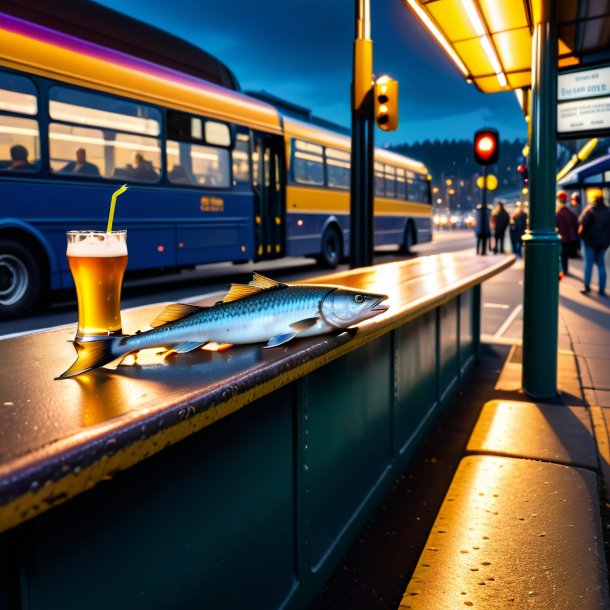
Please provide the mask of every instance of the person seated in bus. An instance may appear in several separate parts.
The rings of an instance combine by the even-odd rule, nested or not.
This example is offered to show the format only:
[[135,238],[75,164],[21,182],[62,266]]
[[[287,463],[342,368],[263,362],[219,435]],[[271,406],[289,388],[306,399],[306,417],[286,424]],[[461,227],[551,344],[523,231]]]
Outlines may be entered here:
[[82,148],[76,149],[76,160],[68,163],[60,170],[63,173],[70,173],[84,175],[90,175],[99,176],[100,174],[98,167],[94,164],[86,160],[86,149]]
[[11,170],[34,170],[35,168],[28,160],[29,153],[26,147],[20,144],[15,144],[10,149],[11,162],[6,169]]
[[158,174],[154,169],[151,161],[145,160],[141,153],[135,153],[133,157],[133,179],[148,182],[156,182],[158,179]]
[[178,184],[191,184],[194,182],[190,177],[185,169],[182,165],[176,164],[168,174],[168,178],[170,182]]

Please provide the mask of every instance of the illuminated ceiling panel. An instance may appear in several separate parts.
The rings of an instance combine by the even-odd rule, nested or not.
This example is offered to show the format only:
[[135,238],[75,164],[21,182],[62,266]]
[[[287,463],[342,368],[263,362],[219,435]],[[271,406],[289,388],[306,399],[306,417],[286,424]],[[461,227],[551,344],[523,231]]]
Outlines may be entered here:
[[505,71],[508,74],[515,71],[526,70],[530,69],[531,59],[531,37],[529,29],[523,28],[498,33],[492,36],[493,43],[496,48]]
[[482,76],[494,75],[495,72],[486,54],[482,52],[481,45],[478,38],[458,42],[454,43],[454,48],[464,63],[469,69],[472,78],[476,78]]
[[[542,0],[403,0],[419,17],[425,25],[441,43],[448,55],[468,80],[472,81],[482,92],[494,92],[530,86],[532,21],[541,10]],[[558,66],[563,67],[577,64],[591,56],[596,60],[610,62],[610,0],[562,0],[556,3],[558,14],[559,57]]]
[[461,2],[456,2],[453,0],[436,0],[438,1],[429,3],[425,6],[434,21],[438,24],[451,24],[451,28],[448,32],[445,28],[442,28],[450,42],[458,40],[470,39],[476,37],[476,33],[473,28],[466,12]]

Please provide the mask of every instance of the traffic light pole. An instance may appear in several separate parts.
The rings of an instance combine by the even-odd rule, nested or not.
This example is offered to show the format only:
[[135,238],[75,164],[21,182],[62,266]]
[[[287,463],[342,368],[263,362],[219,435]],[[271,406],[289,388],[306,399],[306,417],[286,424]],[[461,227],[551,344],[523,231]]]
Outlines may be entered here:
[[557,36],[554,0],[544,0],[534,30],[532,53],[532,104],[531,121],[529,175],[530,207],[529,229],[523,238],[525,266],[524,277],[523,344],[522,386],[525,393],[534,398],[551,398],[557,394],[558,303],[559,239],[555,231],[556,147],[557,100]]
[[352,135],[351,158],[350,263],[351,268],[371,265],[373,261],[374,236],[373,229],[374,142],[373,104],[372,43],[370,36],[370,16],[369,0],[355,0],[356,18],[356,37],[354,43],[352,94]]
[[487,228],[488,224],[487,217],[487,189],[488,171],[488,167],[486,164],[483,168],[483,177],[482,200],[481,221],[482,241],[481,245],[482,249],[482,255],[487,255],[487,243],[490,238],[487,233]]

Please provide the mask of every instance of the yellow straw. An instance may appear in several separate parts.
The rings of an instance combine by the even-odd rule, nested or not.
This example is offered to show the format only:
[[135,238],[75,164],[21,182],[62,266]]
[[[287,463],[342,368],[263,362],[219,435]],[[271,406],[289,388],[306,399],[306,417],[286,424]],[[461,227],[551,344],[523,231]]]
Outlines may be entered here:
[[106,233],[110,233],[112,231],[112,227],[115,209],[116,201],[117,197],[128,189],[127,184],[125,184],[114,192],[111,199],[111,203],[108,221]]

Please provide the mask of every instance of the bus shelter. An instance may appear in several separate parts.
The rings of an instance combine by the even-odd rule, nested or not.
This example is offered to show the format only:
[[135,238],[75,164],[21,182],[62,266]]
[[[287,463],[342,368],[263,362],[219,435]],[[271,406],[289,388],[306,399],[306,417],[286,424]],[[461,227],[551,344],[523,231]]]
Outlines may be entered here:
[[[405,4],[413,11],[465,78],[484,93],[514,90],[528,122],[530,215],[529,229],[524,237],[525,264],[524,285],[523,364],[522,388],[531,397],[546,398],[555,396],[557,382],[558,294],[557,274],[548,271],[557,268],[559,239],[555,231],[555,216],[558,80],[558,73],[580,67],[610,65],[610,3],[581,0],[406,0]],[[610,135],[610,129],[606,125],[594,135]],[[591,133],[583,131],[569,134],[573,137],[582,137]]]

